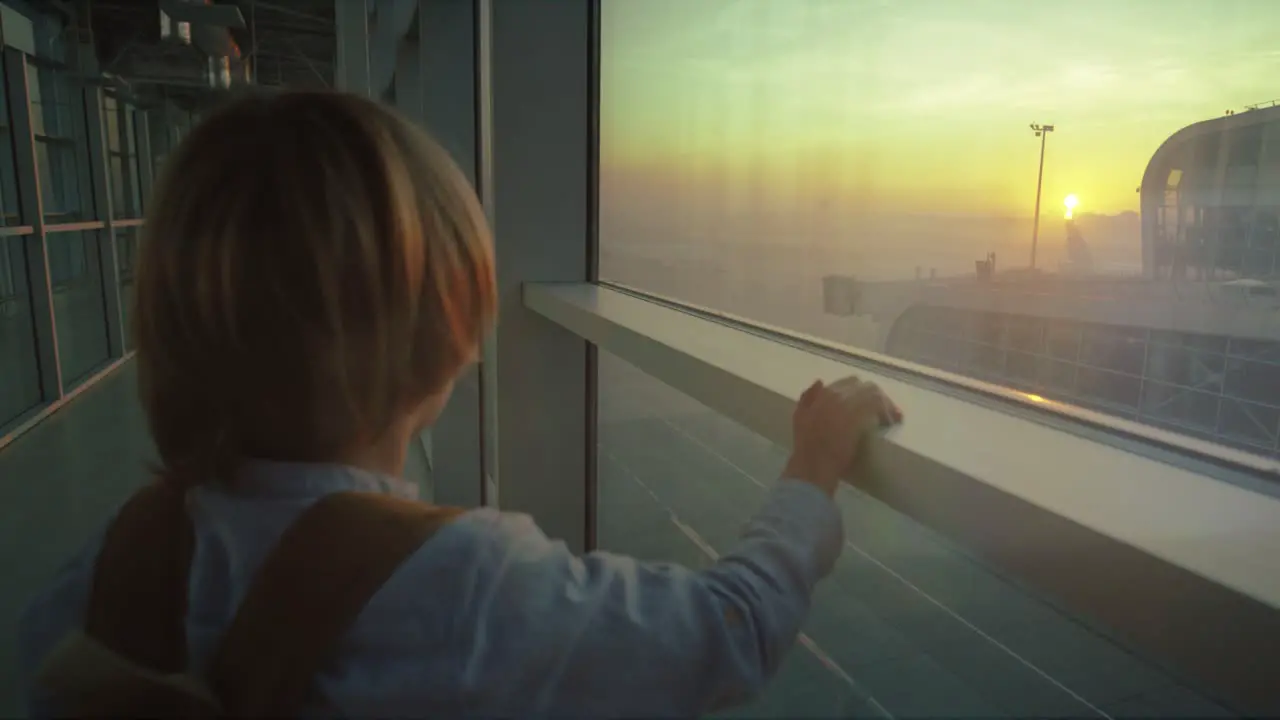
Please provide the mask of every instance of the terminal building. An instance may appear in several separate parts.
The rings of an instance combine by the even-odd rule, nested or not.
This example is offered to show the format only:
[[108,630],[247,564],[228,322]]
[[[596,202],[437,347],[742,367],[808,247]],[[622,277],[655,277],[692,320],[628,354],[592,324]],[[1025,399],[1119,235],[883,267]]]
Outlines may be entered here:
[[865,283],[857,289],[861,313],[871,314],[882,329],[882,350],[891,355],[1267,456],[1280,457],[1280,303],[1275,286],[1280,230],[1280,109],[1272,105],[1200,122],[1174,133],[1159,147],[1146,168],[1141,188],[1142,277],[1116,277],[1075,272],[1038,273],[1010,270],[987,278],[948,278],[909,282]]

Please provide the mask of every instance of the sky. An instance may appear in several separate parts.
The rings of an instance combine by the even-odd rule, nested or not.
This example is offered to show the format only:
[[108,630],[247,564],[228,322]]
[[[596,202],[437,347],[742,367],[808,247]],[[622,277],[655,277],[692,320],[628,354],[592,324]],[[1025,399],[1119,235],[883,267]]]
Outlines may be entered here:
[[1165,137],[1189,124],[1280,97],[1280,0],[693,0],[604,0],[602,17],[601,170],[628,188],[671,187],[688,196],[791,208],[834,203],[860,212],[1032,216],[1040,145],[1028,124],[1054,124],[1057,130],[1047,137],[1042,214],[1060,212],[1066,195],[1078,196],[1077,214],[1138,211],[1138,187],[1147,162]]

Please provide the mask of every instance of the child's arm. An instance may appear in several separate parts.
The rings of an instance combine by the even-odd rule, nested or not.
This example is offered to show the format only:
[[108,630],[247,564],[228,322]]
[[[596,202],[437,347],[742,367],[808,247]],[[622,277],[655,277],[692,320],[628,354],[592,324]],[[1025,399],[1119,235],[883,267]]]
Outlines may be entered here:
[[466,711],[481,715],[506,716],[528,713],[569,716],[692,716],[751,698],[769,679],[796,638],[807,613],[814,584],[830,571],[843,543],[841,516],[833,499],[813,484],[783,479],[773,491],[736,546],[710,568],[700,572],[668,564],[652,564],[601,552],[575,558],[561,543],[548,540],[526,516],[490,515],[492,538],[481,555],[466,607],[462,692],[476,703]]

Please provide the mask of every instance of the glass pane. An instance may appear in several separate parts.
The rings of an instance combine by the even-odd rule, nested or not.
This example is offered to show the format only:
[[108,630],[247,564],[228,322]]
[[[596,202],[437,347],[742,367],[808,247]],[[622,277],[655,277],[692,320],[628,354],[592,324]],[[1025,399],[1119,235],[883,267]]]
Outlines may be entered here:
[[0,428],[41,402],[40,378],[36,350],[30,292],[26,274],[25,237],[0,237]]
[[13,146],[13,137],[7,125],[0,129],[0,222],[4,225],[17,225],[21,224],[20,208],[17,185],[17,176]]
[[104,109],[105,133],[108,150],[117,153],[121,152],[120,141],[119,105],[114,97],[107,96],[104,101]]
[[49,234],[46,239],[59,353],[65,389],[109,359],[106,306],[103,290],[99,247],[96,231],[62,232]]
[[[0,225],[20,225],[20,208],[18,200],[16,167],[14,158],[13,139],[9,114],[8,89],[6,83],[0,83]],[[4,71],[5,63],[0,58],[0,72]]]
[[125,173],[125,160],[123,156],[114,153],[109,155],[109,164],[110,170],[109,177],[112,193],[112,206],[116,217],[128,217],[128,182]]
[[82,221],[92,217],[92,194],[90,186],[86,121],[81,86],[73,80],[68,72],[28,65],[28,82],[31,95],[31,118],[36,141],[37,168],[46,224],[54,224]]
[[112,195],[112,210],[115,218],[135,218],[141,215],[141,190],[137,164],[138,160],[136,144],[134,137],[133,107],[126,103],[120,103],[113,98],[108,97],[104,108],[105,128],[109,149],[109,179]]
[[115,230],[117,269],[121,305],[122,321],[125,333],[125,350],[132,350],[134,346],[134,338],[132,329],[135,261],[138,251],[139,229],[134,227]]
[[1280,4],[1248,4],[1248,12],[1224,12],[1214,3],[1085,0],[1070,4],[930,1],[604,0],[602,20],[600,263],[602,278],[845,344],[996,382],[1232,446],[1248,433],[1251,451],[1280,458],[1278,445],[1241,428],[1235,399],[1280,412],[1280,395],[1260,357],[1225,362],[1227,343],[1280,344],[1280,263],[1280,108],[1269,102],[1248,110],[1240,104],[1271,98],[1280,56],[1258,24],[1280,17]]
[[139,164],[140,160],[138,151],[135,118],[138,111],[131,106],[126,105],[125,146],[127,157],[127,170],[130,181],[130,194],[132,201],[130,208],[131,216],[136,217],[143,216],[144,202]]
[[153,166],[152,167],[153,177],[158,178],[162,168],[164,159],[170,151],[171,147],[169,116],[162,107],[148,110],[148,120],[147,127],[149,135],[150,148]]
[[[800,643],[790,651],[776,677],[752,706],[725,710],[723,717],[887,717],[906,718],[1117,717],[1227,717],[1226,711],[1085,624],[1078,618],[1006,578],[1002,573],[938,534],[847,485],[836,493],[847,540],[833,573],[818,586]],[[785,451],[608,353],[599,353],[598,544],[603,550],[706,569],[717,555],[728,553],[785,465]]]

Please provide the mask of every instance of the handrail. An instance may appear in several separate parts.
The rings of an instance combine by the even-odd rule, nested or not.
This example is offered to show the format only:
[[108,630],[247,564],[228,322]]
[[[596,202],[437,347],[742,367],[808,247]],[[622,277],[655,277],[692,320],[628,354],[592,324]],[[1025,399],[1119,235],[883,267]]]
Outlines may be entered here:
[[[1037,590],[1143,654],[1201,682],[1242,710],[1263,715],[1280,713],[1280,689],[1264,661],[1280,643],[1280,500],[1219,480],[1178,463],[1161,460],[1029,419],[1012,404],[980,403],[912,377],[864,367],[858,373],[882,385],[903,406],[909,420],[888,439],[872,442],[870,466],[856,479],[859,489],[969,549],[1021,584]],[[832,379],[849,373],[849,360],[769,338],[764,330],[712,318],[613,288],[589,284],[525,285],[524,306],[783,447],[790,444],[789,418],[796,395],[815,377]]]
[[872,368],[916,384],[922,383],[973,402],[995,403],[1007,411],[1021,413],[1028,419],[1147,455],[1157,460],[1175,462],[1195,471],[1262,493],[1280,497],[1280,460],[1274,459],[1086,408],[1024,392],[1001,385],[818,337],[610,281],[601,281],[599,285],[811,352],[818,352],[839,360]]

